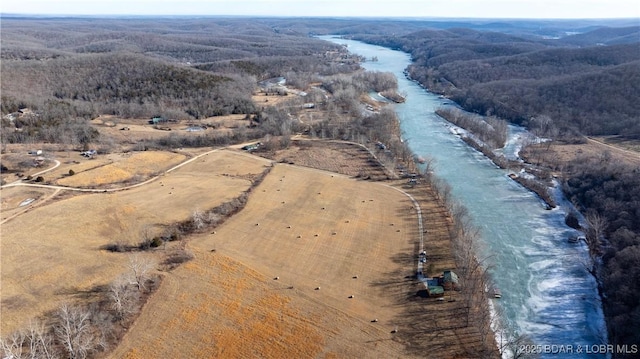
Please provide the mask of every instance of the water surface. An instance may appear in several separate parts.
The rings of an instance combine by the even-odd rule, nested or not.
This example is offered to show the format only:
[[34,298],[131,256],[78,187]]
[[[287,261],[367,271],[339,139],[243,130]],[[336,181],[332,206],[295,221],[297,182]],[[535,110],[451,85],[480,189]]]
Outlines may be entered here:
[[[369,58],[377,57],[378,61],[362,64],[368,70],[393,72],[398,79],[399,90],[407,95],[407,102],[395,106],[401,122],[403,137],[416,155],[435,159],[436,174],[451,184],[453,196],[466,206],[474,222],[481,230],[480,242],[484,249],[480,257],[485,258],[494,281],[502,292],[502,299],[494,301],[504,322],[521,334],[526,334],[537,345],[572,345],[574,352],[578,345],[585,346],[606,342],[603,314],[595,280],[586,270],[587,250],[582,244],[569,244],[566,239],[574,232],[564,224],[564,208],[547,210],[539,198],[508,178],[506,171],[499,168],[481,154],[468,146],[450,131],[448,123],[434,113],[436,109],[449,101],[430,93],[404,76],[403,72],[410,62],[409,54],[369,44],[326,36],[322,39],[347,45],[350,52]],[[512,158],[517,151],[517,137],[527,135],[523,129],[510,126],[510,140],[504,151]],[[600,356],[583,353],[569,355],[573,358]],[[546,354],[542,357],[562,357],[554,354]]]

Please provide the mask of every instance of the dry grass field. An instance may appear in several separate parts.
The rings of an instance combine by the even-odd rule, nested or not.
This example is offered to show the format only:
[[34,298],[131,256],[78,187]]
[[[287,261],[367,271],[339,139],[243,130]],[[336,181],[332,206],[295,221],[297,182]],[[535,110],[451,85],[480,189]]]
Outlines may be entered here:
[[[187,159],[185,155],[170,152],[154,151],[139,152],[127,153],[122,155],[118,155],[119,159],[114,161],[113,159],[102,165],[84,170],[75,169],[75,174],[58,179],[55,183],[59,185],[71,187],[100,187],[107,185],[131,181],[136,179],[141,180],[141,179],[160,174],[162,170],[182,162]],[[94,161],[88,161],[89,164]]]
[[294,139],[288,148],[272,152],[263,152],[261,150],[258,154],[277,161],[307,167],[325,170],[350,176],[378,180],[383,180],[388,178],[384,168],[371,154],[368,150],[354,143],[338,141],[316,141],[304,139]]
[[259,106],[274,106],[286,101],[290,100],[292,96],[286,95],[288,96],[274,95],[268,95],[262,91],[254,94],[252,97],[254,103]]
[[[294,357],[305,358],[341,358],[346,357],[391,358],[423,357],[435,348],[440,357],[473,357],[478,335],[467,329],[456,329],[460,324],[459,303],[419,297],[416,293],[423,288],[414,278],[416,267],[418,231],[415,208],[408,197],[396,189],[404,187],[402,181],[391,184],[364,182],[333,173],[279,163],[255,190],[244,210],[211,233],[192,236],[189,246],[197,258],[167,274],[160,289],[147,304],[144,311],[110,358],[204,357],[229,358],[249,357],[272,358]],[[405,188],[414,192],[427,216],[429,258],[436,265],[430,268],[434,275],[453,266],[450,249],[447,214],[423,188]]]
[[[588,138],[587,142],[583,144],[574,144],[554,143],[549,146],[542,144],[532,146],[534,151],[526,151],[522,153],[535,163],[539,156],[546,157],[562,163],[566,163],[581,157],[590,157],[597,158],[607,153],[610,157],[611,161],[623,163],[630,166],[640,166],[640,153],[637,139],[634,141],[628,141],[616,140],[605,137],[598,137],[594,138]],[[532,155],[531,153],[537,153]]]
[[[149,119],[140,119],[120,118],[115,116],[107,115],[100,116],[90,122],[100,133],[100,141],[108,147],[121,148],[135,148],[143,145],[145,141],[150,141],[155,140],[176,134],[183,136],[196,136],[215,133],[219,134],[230,133],[231,130],[248,126],[246,115],[236,115],[231,115],[210,117],[197,120],[196,119],[184,120],[173,120],[169,122],[164,122],[157,125],[149,124]],[[188,131],[189,128],[199,128],[199,131]]]
[[34,187],[30,188],[13,187],[9,187],[2,190],[0,199],[1,203],[1,212],[2,214],[0,220],[4,220],[9,217],[26,210],[33,204],[37,204],[57,192],[52,189]]
[[[348,357],[387,358],[423,357],[436,348],[439,357],[472,357],[479,346],[478,333],[462,327],[461,304],[454,291],[445,302],[417,295],[425,287],[415,279],[419,238],[416,210],[407,192],[419,202],[424,216],[429,265],[427,275],[435,275],[454,267],[450,246],[447,214],[424,185],[409,187],[405,180],[374,182],[353,178],[364,171],[382,177],[385,171],[372,163],[369,152],[355,145],[315,141],[312,146],[297,146],[273,155],[274,160],[290,159],[301,166],[278,162],[260,185],[254,189],[245,208],[215,230],[189,236],[189,247],[196,259],[162,274],[164,279],[120,344],[108,356],[112,358],[152,358],[185,357],[335,358]],[[206,210],[239,195],[273,161],[234,150],[219,150],[205,154],[198,150],[201,156],[143,186],[113,192],[79,193],[63,190],[52,199],[3,223],[1,247],[2,274],[2,336],[22,326],[30,319],[57,308],[61,303],[86,297],[95,288],[106,285],[126,270],[127,255],[100,250],[102,246],[119,241],[137,244],[145,227],[158,233],[171,224],[188,218],[195,209]],[[99,176],[102,167],[125,168],[144,177],[153,174],[148,168],[168,168],[182,154],[145,152],[111,158],[112,163],[86,168],[82,174]],[[43,198],[56,194],[52,189],[28,187],[3,188],[3,211],[20,211],[19,205],[26,197]],[[159,261],[164,253],[161,249],[145,254]],[[70,162],[53,171],[62,174],[77,163]]]
[[[197,259],[169,273],[162,286],[112,357],[157,357],[177,355],[183,357],[260,357],[271,358],[294,357],[405,357],[404,346],[393,338],[397,310],[396,303],[405,295],[401,285],[387,285],[411,275],[413,259],[410,255],[401,259],[398,255],[412,253],[417,225],[414,210],[408,197],[384,185],[358,181],[337,174],[279,164],[255,191],[245,209],[211,234],[196,236],[190,242]],[[177,301],[168,301],[166,291],[178,294]]]
[[[219,151],[201,157],[146,185],[119,192],[78,194],[62,191],[61,198],[30,210],[3,224],[0,244],[2,269],[1,274],[2,334],[15,330],[32,318],[55,308],[62,302],[70,300],[95,286],[107,284],[126,270],[127,256],[100,250],[101,246],[123,240],[132,244],[140,242],[140,234],[146,226],[157,232],[161,231],[169,224],[187,219],[195,209],[206,210],[237,196],[249,187],[251,178],[263,171],[270,161],[245,156],[227,151]],[[2,190],[4,218],[5,204],[9,211],[26,198],[46,195],[50,190],[35,189],[28,187],[9,187]]]

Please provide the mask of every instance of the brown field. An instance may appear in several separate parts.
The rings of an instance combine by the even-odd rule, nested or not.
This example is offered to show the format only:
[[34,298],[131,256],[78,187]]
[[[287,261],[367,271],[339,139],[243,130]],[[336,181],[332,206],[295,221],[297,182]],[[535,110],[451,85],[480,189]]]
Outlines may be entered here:
[[[413,260],[398,261],[396,255],[413,251],[416,222],[410,200],[393,189],[378,184],[362,182],[321,171],[278,165],[255,191],[245,209],[211,234],[196,236],[191,241],[197,260],[170,273],[167,277],[192,278],[189,282],[167,278],[167,282],[148,304],[144,314],[112,357],[160,357],[179,347],[184,357],[240,357],[257,355],[273,358],[327,356],[404,357],[402,345],[392,339],[398,296],[403,296],[400,286],[385,288],[386,283],[411,274]],[[166,300],[165,290],[191,294],[175,302]],[[153,327],[166,329],[167,335],[158,334]],[[156,317],[154,321],[146,320],[146,315]]]
[[585,144],[574,144],[554,143],[549,146],[549,154],[546,153],[547,144],[536,145],[539,151],[542,151],[543,155],[561,163],[566,163],[581,157],[597,157],[602,156],[605,152],[611,156],[611,160],[633,166],[640,166],[640,153],[637,141],[615,142],[617,141],[607,138],[600,137],[596,138],[589,138]]
[[258,106],[274,106],[287,101],[291,99],[293,95],[282,96],[280,95],[268,95],[263,92],[258,92],[260,93],[255,93],[252,97],[253,102]]
[[617,147],[624,150],[634,152],[640,156],[640,136],[622,136],[603,136],[593,137],[591,138],[599,142],[600,142]]
[[[216,229],[189,237],[189,248],[195,255],[195,259],[169,272],[161,272],[164,279],[118,347],[108,355],[113,358],[216,357],[226,358],[339,357],[395,358],[423,357],[434,348],[441,357],[472,357],[479,346],[478,333],[464,327],[458,293],[452,292],[444,302],[416,295],[425,287],[415,280],[419,237],[416,210],[404,190],[418,201],[423,211],[429,262],[428,275],[437,275],[445,269],[455,269],[450,249],[447,214],[424,186],[408,187],[404,181],[370,182],[352,178],[357,169],[383,173],[379,165],[373,166],[366,149],[342,143],[318,143],[281,153],[300,165],[330,169],[342,174],[282,163],[277,164],[259,186],[254,189],[245,208]],[[14,217],[2,225],[2,336],[24,325],[28,320],[57,308],[63,302],[74,300],[110,282],[126,270],[127,255],[100,250],[102,246],[121,240],[135,245],[145,227],[158,232],[170,224],[186,219],[195,209],[209,209],[236,196],[250,186],[250,179],[270,165],[272,161],[234,150],[220,150],[205,154],[145,185],[117,192],[68,194],[64,189],[56,199]],[[50,189],[26,187],[3,188],[3,209],[15,210],[24,197],[46,197],[55,193]],[[146,254],[160,260],[164,251],[156,250]],[[85,171],[98,175],[97,167]],[[155,167],[142,160],[143,167]]]
[[[94,126],[100,133],[101,142],[118,149],[135,148],[147,141],[155,140],[175,134],[191,136],[199,136],[204,134],[219,133],[228,133],[233,129],[244,127],[248,125],[245,115],[236,115],[216,116],[197,120],[193,119],[187,120],[176,120],[169,122],[162,123],[157,126],[148,123],[149,119],[127,119],[114,116],[106,115],[101,116],[91,121]],[[188,127],[202,127],[203,131],[195,131],[191,132],[186,130]]]
[[[111,358],[201,357],[233,358],[242,357],[280,358],[287,357],[314,357],[333,358],[348,357],[391,358],[424,357],[428,350],[436,348],[442,357],[473,357],[478,334],[466,329],[454,329],[460,322],[457,303],[418,297],[417,292],[424,288],[414,280],[417,250],[417,223],[415,209],[407,196],[385,184],[359,181],[333,173],[282,164],[278,164],[255,191],[244,210],[211,233],[193,236],[189,244],[197,259],[167,274],[160,289],[147,304],[144,311]],[[449,244],[447,215],[423,189],[414,189],[427,215],[429,259],[436,264],[431,270],[434,275],[453,265]],[[461,342],[452,347],[451,341]]]
[[380,164],[371,154],[368,150],[354,143],[338,141],[316,141],[304,139],[295,139],[288,148],[274,152],[266,152],[260,151],[258,154],[276,161],[307,167],[325,170],[350,176],[380,180],[388,178],[384,169]]
[[145,151],[143,152],[134,152],[121,155],[121,160],[117,161],[112,160],[106,164],[82,171],[74,170],[76,174],[58,179],[55,183],[63,186],[74,187],[96,187],[144,178],[159,174],[163,170],[180,163],[186,159],[185,155],[168,152],[154,151]]
[[[1,194],[1,214],[2,212],[1,220],[3,221],[9,217],[27,210],[34,205],[48,198],[58,191],[52,189],[32,187],[33,188],[15,187],[3,188]],[[34,200],[28,204],[24,201],[29,201]]]
[[[188,218],[195,209],[206,210],[237,196],[251,185],[248,177],[261,173],[270,162],[263,159],[243,156],[227,151],[218,151],[202,157],[146,185],[119,192],[82,194],[60,199],[32,209],[3,224],[0,244],[2,269],[1,273],[2,333],[7,333],[23,325],[28,319],[42,314],[57,307],[61,302],[70,300],[80,292],[88,290],[97,285],[105,285],[126,270],[126,256],[100,250],[101,246],[118,241],[123,241],[133,244],[140,242],[140,233],[145,226],[160,232],[165,226]],[[2,188],[3,212],[23,200],[51,190],[34,189],[29,187]]]

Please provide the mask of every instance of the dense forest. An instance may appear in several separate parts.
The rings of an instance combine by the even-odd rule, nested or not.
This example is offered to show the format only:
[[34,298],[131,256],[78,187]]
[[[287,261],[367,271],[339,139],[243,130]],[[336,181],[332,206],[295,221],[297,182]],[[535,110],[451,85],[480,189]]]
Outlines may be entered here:
[[[640,27],[634,26],[608,31],[594,29],[592,36],[583,33],[577,41],[548,39],[458,28],[443,30],[428,29],[401,36],[361,35],[355,38],[411,52],[414,62],[407,70],[410,76],[432,91],[448,96],[467,110],[483,114],[495,115],[515,123],[526,125],[532,117],[543,115],[551,117],[562,134],[580,133],[585,135],[640,134],[640,50],[638,34]],[[608,33],[611,45],[604,46]],[[586,44],[579,47],[573,43]]]
[[639,300],[640,286],[640,169],[622,165],[612,160],[605,152],[600,158],[591,158],[584,156],[572,161],[565,176],[564,190],[568,197],[584,209],[588,225],[587,240],[596,258],[601,258],[601,265],[593,268],[600,279],[603,293],[603,303],[609,331],[609,341],[613,343],[640,343],[640,304]]

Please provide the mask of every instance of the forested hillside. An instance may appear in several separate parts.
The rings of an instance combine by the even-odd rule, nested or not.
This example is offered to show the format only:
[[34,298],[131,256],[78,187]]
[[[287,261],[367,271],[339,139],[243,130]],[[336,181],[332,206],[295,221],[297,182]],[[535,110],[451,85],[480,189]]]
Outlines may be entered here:
[[[492,32],[483,32],[467,29],[425,30],[402,36],[357,36],[362,40],[401,49],[412,54],[414,62],[408,70],[409,75],[431,90],[448,96],[470,111],[495,115],[525,126],[530,118],[541,115],[550,116],[561,133],[580,133],[588,135],[631,134],[640,134],[640,40],[636,35],[638,27],[617,29],[598,29],[574,39],[571,35],[559,40],[552,40]],[[607,38],[618,45],[603,46]],[[579,48],[575,43],[585,44]]]
[[[139,19],[133,20],[111,19],[72,19],[40,20],[2,19],[2,78],[1,89],[3,114],[13,113],[22,108],[29,108],[38,116],[24,117],[10,126],[3,126],[3,139],[12,143],[30,140],[60,141],[51,135],[54,127],[64,124],[74,127],[86,126],[86,120],[101,114],[109,114],[127,117],[203,118],[216,115],[256,113],[251,97],[258,81],[290,73],[309,78],[318,73],[329,74],[353,70],[349,65],[338,67],[325,58],[326,53],[344,51],[339,46],[295,33],[282,34],[275,25],[249,20],[197,20]],[[21,131],[13,131],[14,125]]]

